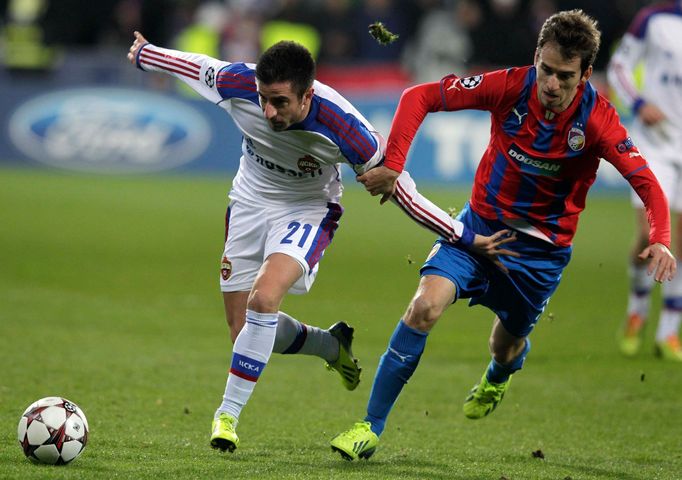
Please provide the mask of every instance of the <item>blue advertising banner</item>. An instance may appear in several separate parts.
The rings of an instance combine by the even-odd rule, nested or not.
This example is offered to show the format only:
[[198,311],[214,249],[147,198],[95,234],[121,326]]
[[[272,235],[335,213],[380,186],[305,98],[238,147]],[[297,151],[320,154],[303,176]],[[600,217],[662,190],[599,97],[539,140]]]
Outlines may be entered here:
[[[203,99],[143,89],[86,86],[81,88],[41,91],[30,88],[0,88],[0,121],[4,127],[0,133],[0,162],[43,164],[59,168],[108,174],[131,174],[165,170],[207,172],[233,172],[237,169],[241,152],[241,136],[225,111]],[[421,181],[471,184],[477,164],[488,143],[490,125],[488,113],[475,111],[445,112],[429,115],[422,126],[410,151],[407,167],[414,178]],[[350,100],[383,135],[388,134],[397,98]],[[603,188],[626,188],[627,182],[606,162],[602,162],[596,186]]]

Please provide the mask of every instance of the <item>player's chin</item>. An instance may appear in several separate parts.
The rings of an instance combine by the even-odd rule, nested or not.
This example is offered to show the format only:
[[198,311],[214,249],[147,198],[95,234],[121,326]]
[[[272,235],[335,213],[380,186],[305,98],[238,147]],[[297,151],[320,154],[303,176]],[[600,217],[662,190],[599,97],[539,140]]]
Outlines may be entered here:
[[272,130],[278,132],[284,131],[287,127],[287,124],[284,122],[269,122],[269,124]]

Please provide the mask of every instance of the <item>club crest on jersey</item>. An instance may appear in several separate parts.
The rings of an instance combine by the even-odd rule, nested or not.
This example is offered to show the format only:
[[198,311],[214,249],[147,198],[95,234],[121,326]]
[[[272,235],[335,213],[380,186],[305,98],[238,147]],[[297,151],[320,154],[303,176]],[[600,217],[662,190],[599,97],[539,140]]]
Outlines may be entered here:
[[460,84],[461,84],[463,88],[469,89],[473,89],[477,87],[481,84],[483,79],[483,75],[481,74],[482,75],[477,75],[464,78],[460,80]]
[[631,138],[632,137],[627,137],[626,139],[616,145],[616,148],[619,153],[624,153],[629,150],[630,150],[634,147],[634,143]]
[[426,261],[428,261],[434,257],[437,253],[439,250],[441,245],[440,243],[436,243],[428,255],[426,259]]
[[297,163],[299,170],[308,173],[314,172],[320,168],[320,163],[310,155],[306,155],[303,157],[298,159]]
[[210,67],[206,70],[205,75],[205,82],[207,86],[211,88],[214,86],[215,82],[215,71],[213,67]]
[[579,151],[583,149],[585,144],[585,134],[583,130],[577,127],[572,127],[568,134],[568,146],[574,151]]
[[220,269],[221,277],[223,281],[227,281],[230,277],[232,272],[232,266],[231,261],[226,257],[228,256],[223,256],[221,262],[221,267]]

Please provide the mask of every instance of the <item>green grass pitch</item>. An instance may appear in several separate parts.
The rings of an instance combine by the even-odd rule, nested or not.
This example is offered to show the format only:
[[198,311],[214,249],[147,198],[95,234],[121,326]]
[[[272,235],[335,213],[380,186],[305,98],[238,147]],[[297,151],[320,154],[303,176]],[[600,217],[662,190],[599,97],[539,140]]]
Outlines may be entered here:
[[[325,327],[343,318],[357,328],[354,349],[364,368],[362,383],[355,392],[344,391],[337,375],[326,371],[318,358],[274,355],[241,418],[239,432],[242,443],[235,454],[220,454],[208,447],[211,417],[221,398],[231,350],[217,283],[228,178],[161,176],[116,178],[0,168],[0,479],[216,478],[245,479],[434,479],[495,480],[682,479],[681,420],[682,368],[653,358],[650,325],[643,353],[633,360],[618,356],[614,334],[625,313],[626,260],[634,219],[625,196],[591,195],[579,229],[573,259],[556,294],[532,336],[533,349],[498,410],[488,418],[472,422],[461,414],[461,403],[488,363],[487,340],[493,315],[484,308],[459,303],[449,309],[432,332],[420,366],[394,408],[377,452],[371,460],[349,463],[330,451],[328,439],[362,417],[379,356],[418,283],[418,268],[431,247],[434,236],[413,224],[393,205],[382,205],[348,181],[342,225],[322,262],[316,285],[307,296],[288,296],[282,309],[303,321]],[[67,467],[35,466],[25,459],[16,441],[16,426],[23,408],[38,398],[58,394],[79,403],[90,421],[90,441],[83,455]],[[441,207],[461,207],[468,193],[435,188],[425,190]],[[545,459],[531,455],[540,449]]]

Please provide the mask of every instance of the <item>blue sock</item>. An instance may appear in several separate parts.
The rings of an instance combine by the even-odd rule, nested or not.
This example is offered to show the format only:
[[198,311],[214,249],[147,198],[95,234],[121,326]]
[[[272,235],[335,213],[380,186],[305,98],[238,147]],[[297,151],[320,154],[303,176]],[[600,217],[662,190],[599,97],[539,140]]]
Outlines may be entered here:
[[501,364],[492,359],[488,367],[486,374],[487,380],[492,383],[501,383],[506,382],[513,373],[521,369],[524,363],[526,357],[531,347],[530,339],[526,338],[525,342],[525,346],[521,353],[517,357],[507,364]]
[[384,430],[386,419],[402,389],[409,379],[418,365],[420,357],[424,349],[428,334],[410,327],[400,320],[389,342],[388,348],[381,358],[374,380],[367,409],[365,420],[371,423],[371,430],[379,436]]

